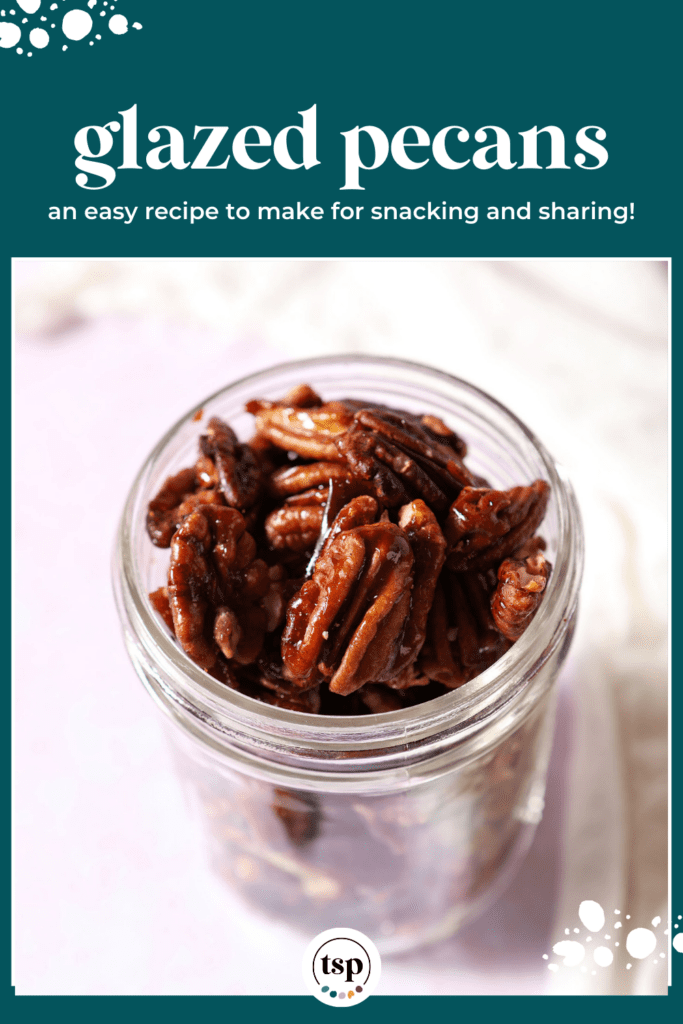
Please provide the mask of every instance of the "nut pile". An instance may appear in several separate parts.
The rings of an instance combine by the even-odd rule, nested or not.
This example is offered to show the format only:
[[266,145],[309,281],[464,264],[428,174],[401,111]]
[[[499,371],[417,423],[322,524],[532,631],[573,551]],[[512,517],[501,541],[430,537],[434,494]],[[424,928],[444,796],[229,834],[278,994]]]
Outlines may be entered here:
[[230,687],[269,704],[305,712],[352,715],[389,711],[423,702],[464,684],[496,661],[526,629],[540,604],[551,568],[537,530],[546,512],[550,486],[543,480],[501,491],[492,489],[465,466],[466,444],[438,418],[350,400],[324,402],[310,387],[302,384],[278,402],[255,400],[246,405],[255,418],[256,436],[241,444],[229,425],[214,416],[200,438],[198,463],[168,478],[148,507],[147,528],[153,544],[172,549],[167,584],[149,597],[183,649],[200,667]]

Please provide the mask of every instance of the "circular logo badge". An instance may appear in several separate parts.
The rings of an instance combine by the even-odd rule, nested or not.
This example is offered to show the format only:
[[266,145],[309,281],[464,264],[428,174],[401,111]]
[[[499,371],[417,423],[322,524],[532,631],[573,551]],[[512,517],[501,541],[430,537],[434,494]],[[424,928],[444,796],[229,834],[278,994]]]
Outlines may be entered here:
[[344,1007],[354,1005],[363,1001],[374,992],[380,979],[381,967],[381,958],[373,942],[362,933],[354,929],[338,927],[326,930],[315,937],[308,946],[303,961],[303,976],[307,987],[319,1001],[335,1007]]

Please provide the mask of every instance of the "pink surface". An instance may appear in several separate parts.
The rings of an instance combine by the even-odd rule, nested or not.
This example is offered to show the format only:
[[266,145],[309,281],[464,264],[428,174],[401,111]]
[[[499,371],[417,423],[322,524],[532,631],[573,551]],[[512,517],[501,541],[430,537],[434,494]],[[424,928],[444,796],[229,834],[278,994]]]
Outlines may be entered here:
[[[154,706],[138,681],[124,651],[110,588],[110,555],[120,510],[135,472],[163,430],[195,402],[228,381],[281,360],[282,356],[247,336],[231,344],[216,331],[160,326],[159,322],[108,318],[52,340],[19,339],[15,361],[15,477],[16,499],[14,787],[14,983],[19,994],[303,994],[300,959],[310,936],[298,936],[249,914],[207,870],[171,768]],[[512,888],[481,921],[451,941],[384,964],[382,994],[542,993],[548,976],[541,954],[548,952],[558,876],[564,769],[568,751],[570,711],[566,696],[560,704],[559,733],[551,767],[548,809],[529,856]],[[271,952],[271,968],[265,976],[260,965]]]

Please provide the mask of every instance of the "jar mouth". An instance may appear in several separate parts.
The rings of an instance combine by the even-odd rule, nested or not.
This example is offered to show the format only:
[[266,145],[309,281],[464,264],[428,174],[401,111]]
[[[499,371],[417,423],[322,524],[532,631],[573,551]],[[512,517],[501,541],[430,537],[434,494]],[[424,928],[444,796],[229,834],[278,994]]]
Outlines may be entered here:
[[[522,693],[542,665],[562,641],[575,614],[583,561],[582,523],[573,490],[567,476],[528,427],[509,409],[481,389],[441,370],[410,361],[353,354],[329,356],[286,362],[247,376],[219,390],[188,411],[164,435],[145,461],[130,490],[119,526],[114,561],[115,594],[132,659],[144,663],[159,702],[173,704],[175,716],[193,715],[205,730],[216,729],[225,736],[248,735],[267,747],[284,744],[332,755],[411,745],[431,736],[465,737],[499,714]],[[543,602],[526,631],[496,663],[464,685],[432,700],[402,710],[356,716],[310,714],[268,705],[224,686],[197,666],[170,635],[149,601],[150,584],[145,579],[139,551],[146,538],[145,508],[159,481],[179,469],[167,459],[175,439],[184,433],[196,437],[198,412],[222,405],[232,396],[265,397],[283,394],[292,383],[306,382],[324,391],[325,378],[336,380],[339,388],[346,372],[350,374],[346,390],[351,397],[360,389],[359,376],[370,377],[369,390],[387,380],[389,388],[423,390],[425,402],[437,405],[441,414],[450,412],[451,425],[457,430],[464,402],[470,411],[485,410],[494,425],[503,425],[534,463],[534,473],[549,481],[555,528],[553,568]]]

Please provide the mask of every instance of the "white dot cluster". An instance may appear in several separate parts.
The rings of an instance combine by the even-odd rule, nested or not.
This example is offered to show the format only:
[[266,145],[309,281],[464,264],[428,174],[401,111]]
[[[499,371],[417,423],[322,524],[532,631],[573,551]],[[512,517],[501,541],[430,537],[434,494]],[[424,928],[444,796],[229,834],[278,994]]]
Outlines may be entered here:
[[[654,930],[662,924],[662,919],[658,914],[650,921],[651,927],[627,927],[625,946],[630,960],[644,960],[655,954],[656,958],[651,961],[655,965],[666,959],[666,951],[656,952],[658,940]],[[592,935],[584,935],[583,940],[565,939],[553,945],[553,953],[562,958],[562,966],[572,968],[580,967],[581,972],[588,973],[588,968],[583,962],[587,954],[586,946],[592,942]],[[606,916],[602,906],[594,900],[585,900],[580,904],[578,916],[586,931],[594,933],[601,932],[605,928]],[[592,960],[600,968],[610,967],[614,962],[614,953],[608,946],[600,944],[592,950]],[[683,931],[675,931],[672,944],[674,950],[683,953]],[[609,932],[603,934],[604,942],[611,942],[611,931],[622,928],[622,920],[614,920]],[[581,935],[581,928],[564,928],[564,935]],[[546,967],[555,974],[559,969],[561,964],[549,962]],[[614,909],[614,918],[621,917],[621,910]],[[630,961],[625,966],[626,970],[631,970],[633,965]],[[663,935],[668,937],[670,929],[664,928]],[[625,921],[631,921],[631,914],[625,914]],[[617,949],[621,944],[616,940],[613,944]],[[543,960],[549,960],[549,954],[543,954]],[[679,929],[679,924],[674,922],[674,930]],[[683,915],[678,915],[678,921],[683,920]],[[591,975],[597,975],[596,970],[591,970]]]
[[[91,47],[102,39],[102,35],[93,33],[93,17],[85,7],[92,11],[102,0],[66,0],[73,5],[64,13],[60,23],[49,23],[45,14],[38,14],[38,24],[31,25],[29,17],[20,17],[22,12],[29,16],[37,15],[44,0],[17,0],[19,12],[13,8],[0,10],[0,49],[14,49],[17,54],[24,55],[25,47],[19,44],[27,40],[35,50],[44,50],[54,38],[58,43],[60,34],[71,43],[86,40]],[[107,17],[106,26],[113,35],[120,36],[126,34],[131,26],[126,15],[115,13],[115,2],[105,0],[99,13],[101,17]],[[53,2],[49,6],[49,11],[59,11],[59,3]],[[142,30],[142,23],[132,22],[132,29]],[[33,50],[28,50],[25,55],[33,57]],[[67,51],[68,45],[63,42],[62,51]],[[48,7],[47,1],[43,9]]]

